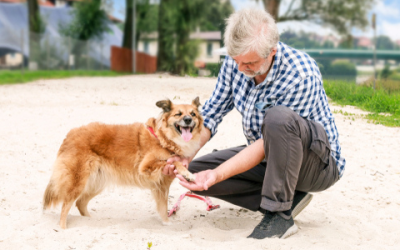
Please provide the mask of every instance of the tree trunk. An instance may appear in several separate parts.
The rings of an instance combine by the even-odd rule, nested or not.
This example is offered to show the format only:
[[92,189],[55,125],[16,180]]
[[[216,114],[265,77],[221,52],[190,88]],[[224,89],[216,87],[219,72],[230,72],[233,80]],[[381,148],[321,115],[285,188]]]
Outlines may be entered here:
[[189,48],[190,32],[190,20],[191,16],[190,9],[188,1],[192,0],[181,0],[182,7],[179,11],[179,19],[177,23],[177,49],[176,64],[175,73],[180,74],[178,75],[183,75],[188,72],[190,65],[187,64],[191,62],[186,61],[187,53]]
[[262,0],[264,1],[264,5],[265,9],[275,20],[276,21],[278,21],[279,13],[279,8],[281,0]]
[[122,47],[130,49],[132,49],[132,29],[133,29],[132,25],[133,13],[132,14],[133,8],[133,0],[126,0],[126,15],[124,28],[123,41]]
[[28,14],[29,30],[28,34],[29,38],[29,52],[28,61],[30,60],[35,61],[40,59],[38,58],[34,58],[33,59],[34,55],[38,55],[40,54],[39,49],[40,51],[40,33],[42,33],[43,29],[43,25],[41,21],[40,16],[39,8],[37,0],[28,0]]
[[170,12],[174,9],[174,0],[161,0],[159,7],[158,34],[158,45],[157,68],[158,71],[170,71],[173,67],[174,63],[173,52],[174,36],[173,13]]

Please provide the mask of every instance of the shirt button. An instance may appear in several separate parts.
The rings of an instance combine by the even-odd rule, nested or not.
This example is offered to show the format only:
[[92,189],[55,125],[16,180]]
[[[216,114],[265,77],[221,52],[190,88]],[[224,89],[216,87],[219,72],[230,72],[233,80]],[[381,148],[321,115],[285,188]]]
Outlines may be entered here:
[[248,111],[248,108],[246,108],[245,111]]

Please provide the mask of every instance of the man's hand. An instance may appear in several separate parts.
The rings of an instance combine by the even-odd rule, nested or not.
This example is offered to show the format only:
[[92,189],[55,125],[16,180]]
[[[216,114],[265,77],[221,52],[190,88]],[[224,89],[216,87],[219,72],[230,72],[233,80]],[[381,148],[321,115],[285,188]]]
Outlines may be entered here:
[[182,163],[187,169],[189,164],[189,159],[187,158],[182,158],[178,156],[173,156],[167,160],[167,163],[163,169],[162,173],[171,177],[175,178],[176,174],[174,173],[175,167],[176,166],[172,165],[173,162],[178,161]]
[[179,175],[177,171],[175,169],[174,173],[175,171],[176,176],[180,181],[179,183],[184,187],[190,190],[194,191],[198,191],[209,190],[207,189],[216,183],[216,181],[217,177],[216,172],[212,170],[208,170],[200,172],[196,174],[194,174],[196,178],[194,182],[188,182],[183,176]]

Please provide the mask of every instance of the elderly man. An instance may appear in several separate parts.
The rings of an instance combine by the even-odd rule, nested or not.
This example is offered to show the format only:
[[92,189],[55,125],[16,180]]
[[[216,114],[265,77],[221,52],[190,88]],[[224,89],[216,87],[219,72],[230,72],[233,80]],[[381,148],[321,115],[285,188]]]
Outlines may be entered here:
[[[227,113],[235,108],[241,113],[243,129],[248,145],[217,151],[195,159],[179,159],[189,165],[189,170],[197,175],[195,182],[188,182],[177,174],[181,185],[202,195],[212,196],[251,210],[263,212],[264,217],[248,237],[258,239],[276,237],[285,238],[297,232],[293,218],[308,205],[313,196],[307,192],[316,192],[325,190],[337,182],[342,177],[345,166],[345,160],[341,154],[338,133],[323,86],[320,72],[315,61],[306,54],[290,47],[279,41],[279,36],[275,22],[269,14],[261,10],[247,9],[232,14],[228,19],[224,41],[228,54],[221,68],[216,87],[210,99],[206,101],[202,109],[205,128],[202,134],[201,147],[217,132],[217,127]],[[166,175],[175,175],[174,166],[167,164],[163,171]]]

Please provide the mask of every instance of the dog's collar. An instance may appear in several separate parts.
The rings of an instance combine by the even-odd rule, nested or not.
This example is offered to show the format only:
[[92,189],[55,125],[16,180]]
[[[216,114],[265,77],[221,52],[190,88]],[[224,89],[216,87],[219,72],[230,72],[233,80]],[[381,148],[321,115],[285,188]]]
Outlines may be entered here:
[[147,128],[150,132],[152,134],[158,139],[158,138],[154,131],[152,127],[147,127]]

